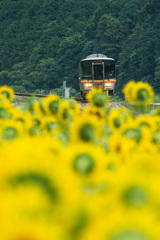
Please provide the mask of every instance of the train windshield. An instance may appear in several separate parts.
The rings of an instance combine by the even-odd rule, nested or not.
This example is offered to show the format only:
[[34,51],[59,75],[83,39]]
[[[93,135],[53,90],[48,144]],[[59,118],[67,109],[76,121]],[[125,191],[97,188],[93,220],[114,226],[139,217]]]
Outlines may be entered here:
[[[115,61],[111,60],[100,60],[100,61],[98,64],[97,61],[89,60],[85,61],[82,61],[80,65],[80,72],[79,72],[81,80],[82,79],[86,79],[91,80],[93,76],[95,80],[102,80],[103,78],[106,79],[110,79],[115,78]],[[92,69],[92,65],[93,63],[93,67]]]
[[103,65],[101,64],[95,64],[93,70],[94,68],[94,80],[103,80]]
[[105,68],[104,71],[105,75],[105,79],[108,79],[115,78],[115,61],[110,60],[106,60],[105,62],[104,60],[104,64]]
[[92,79],[92,61],[85,61],[81,62],[80,74],[82,79]]

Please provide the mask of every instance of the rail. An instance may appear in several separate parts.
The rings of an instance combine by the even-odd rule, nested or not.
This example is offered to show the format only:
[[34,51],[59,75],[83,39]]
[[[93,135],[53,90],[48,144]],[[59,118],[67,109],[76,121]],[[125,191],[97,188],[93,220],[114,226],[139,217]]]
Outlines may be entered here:
[[33,96],[41,98],[42,97],[43,98],[49,96],[47,95],[38,94],[28,93],[14,93],[15,96],[20,96],[29,97]]
[[[48,96],[48,95],[37,94],[29,93],[14,93],[15,96],[19,96],[30,97],[34,96],[40,98],[44,98]],[[87,100],[86,99],[78,98],[73,98],[74,100],[78,102],[87,103]]]

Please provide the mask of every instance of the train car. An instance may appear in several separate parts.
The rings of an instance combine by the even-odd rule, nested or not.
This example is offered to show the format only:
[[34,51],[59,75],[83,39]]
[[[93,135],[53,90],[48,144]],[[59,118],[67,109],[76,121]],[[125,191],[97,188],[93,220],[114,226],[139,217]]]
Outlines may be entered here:
[[97,88],[101,87],[106,94],[110,96],[113,96],[114,94],[116,82],[115,65],[115,61],[113,58],[109,58],[106,56],[102,54],[92,54],[81,60],[79,64],[79,85],[82,97],[85,98],[87,92],[93,88],[93,87]]

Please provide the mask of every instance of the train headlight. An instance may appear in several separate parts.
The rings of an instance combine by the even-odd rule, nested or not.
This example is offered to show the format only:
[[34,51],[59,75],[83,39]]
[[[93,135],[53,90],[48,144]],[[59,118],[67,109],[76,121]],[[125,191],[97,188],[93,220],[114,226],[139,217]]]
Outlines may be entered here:
[[107,87],[111,87],[112,85],[112,83],[105,83],[106,88]]
[[92,84],[90,83],[85,84],[86,87],[92,87]]

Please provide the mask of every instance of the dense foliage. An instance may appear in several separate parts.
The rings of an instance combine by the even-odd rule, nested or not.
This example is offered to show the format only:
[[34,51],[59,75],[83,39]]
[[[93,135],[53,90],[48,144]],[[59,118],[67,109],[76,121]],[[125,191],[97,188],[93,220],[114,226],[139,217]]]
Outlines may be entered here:
[[67,81],[67,86],[78,89],[78,64],[81,59],[92,53],[102,53],[110,57],[115,58],[117,65],[117,94],[120,94],[126,82],[132,79],[136,81],[140,80],[149,82],[154,88],[155,92],[160,92],[160,87],[159,83],[160,77],[160,33],[159,29],[160,23],[160,4],[159,0],[93,0],[61,0],[57,1],[53,0],[13,0],[0,0],[0,85],[6,84],[16,89],[31,91],[37,89],[51,89],[61,87],[64,80]]

